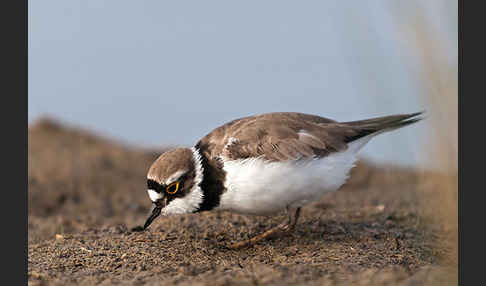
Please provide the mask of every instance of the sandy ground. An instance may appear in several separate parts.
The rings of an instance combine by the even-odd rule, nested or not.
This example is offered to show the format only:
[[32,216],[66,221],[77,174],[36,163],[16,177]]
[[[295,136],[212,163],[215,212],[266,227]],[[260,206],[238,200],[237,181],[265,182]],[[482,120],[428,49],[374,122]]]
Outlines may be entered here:
[[441,229],[421,215],[419,207],[418,178],[425,174],[390,166],[373,166],[362,161],[353,171],[351,179],[340,191],[324,196],[320,201],[305,207],[295,233],[270,239],[249,248],[230,250],[225,247],[228,243],[246,239],[278,224],[285,214],[273,217],[252,217],[223,212],[205,212],[197,214],[158,218],[146,232],[132,232],[131,228],[143,224],[152,207],[145,190],[145,176],[150,164],[164,150],[144,150],[103,139],[83,130],[65,127],[49,120],[42,120],[29,127],[28,162],[28,280],[30,285],[69,285],[73,284],[130,285],[406,285],[456,285],[454,271],[439,263],[449,250],[437,244],[446,237]]

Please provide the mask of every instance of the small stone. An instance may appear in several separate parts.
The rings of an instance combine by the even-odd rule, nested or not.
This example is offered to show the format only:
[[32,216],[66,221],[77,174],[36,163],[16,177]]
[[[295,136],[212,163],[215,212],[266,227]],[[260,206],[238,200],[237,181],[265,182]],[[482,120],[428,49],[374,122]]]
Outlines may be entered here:
[[377,206],[376,205],[376,210],[379,212],[383,212],[385,208],[386,207],[382,204]]

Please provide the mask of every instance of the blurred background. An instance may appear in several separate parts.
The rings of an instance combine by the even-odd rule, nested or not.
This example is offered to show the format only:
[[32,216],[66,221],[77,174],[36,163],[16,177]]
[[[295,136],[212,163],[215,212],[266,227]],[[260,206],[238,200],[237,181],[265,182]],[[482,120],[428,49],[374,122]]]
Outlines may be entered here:
[[[362,156],[374,162],[429,168],[457,168],[457,98],[457,1],[443,0],[414,1],[385,0],[363,1],[250,1],[238,2],[216,1],[102,1],[30,0],[29,5],[29,22],[28,111],[29,123],[46,116],[93,130],[100,134],[132,145],[152,147],[171,145],[191,145],[214,128],[230,120],[248,115],[276,111],[294,111],[315,114],[341,121],[357,120],[377,116],[427,110],[427,121],[375,138],[363,151]],[[445,143],[446,152],[440,153],[440,148],[432,147]]]

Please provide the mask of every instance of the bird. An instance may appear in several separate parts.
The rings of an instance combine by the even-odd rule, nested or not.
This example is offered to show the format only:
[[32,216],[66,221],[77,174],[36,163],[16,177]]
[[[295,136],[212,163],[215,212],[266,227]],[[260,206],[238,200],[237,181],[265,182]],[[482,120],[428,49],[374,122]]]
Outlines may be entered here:
[[357,154],[373,137],[421,121],[423,112],[383,116],[354,121],[340,122],[320,116],[296,112],[273,112],[243,117],[226,123],[214,129],[201,139],[192,148],[180,147],[172,149],[161,154],[150,167],[147,174],[147,191],[154,208],[141,229],[145,230],[160,214],[167,216],[216,210],[227,211],[246,215],[271,216],[286,210],[288,216],[281,224],[245,241],[240,241],[227,246],[234,249],[247,245],[254,245],[277,232],[288,233],[295,229],[302,207],[320,199],[325,193],[337,191],[347,180],[358,159]]

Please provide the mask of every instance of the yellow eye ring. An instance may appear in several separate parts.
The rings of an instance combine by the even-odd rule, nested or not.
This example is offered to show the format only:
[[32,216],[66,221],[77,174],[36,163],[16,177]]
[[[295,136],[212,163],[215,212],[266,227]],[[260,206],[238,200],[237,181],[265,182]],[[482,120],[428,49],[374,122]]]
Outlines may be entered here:
[[167,186],[166,191],[167,193],[173,195],[171,194],[175,194],[178,191],[179,187],[179,182],[174,182]]

